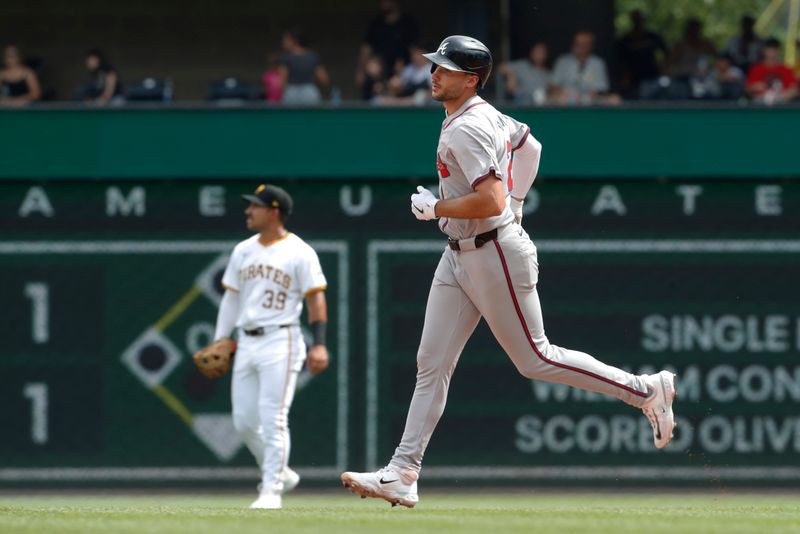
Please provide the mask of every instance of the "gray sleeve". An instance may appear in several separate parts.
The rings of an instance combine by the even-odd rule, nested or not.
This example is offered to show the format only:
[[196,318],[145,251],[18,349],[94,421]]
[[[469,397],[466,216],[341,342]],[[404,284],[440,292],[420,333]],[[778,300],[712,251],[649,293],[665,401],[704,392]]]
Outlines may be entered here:
[[567,78],[566,66],[567,66],[563,56],[558,58],[554,67],[551,80],[552,84],[558,86],[562,87],[568,85],[569,81]]
[[512,151],[519,149],[525,141],[531,129],[527,125],[516,120],[508,116],[504,116],[509,126]]
[[489,177],[492,170],[498,178],[504,174],[498,162],[493,139],[488,132],[472,124],[467,123],[462,125],[453,135],[450,148],[463,174],[473,188],[480,182]]
[[609,82],[605,62],[600,57],[594,57],[592,60],[592,89],[598,92],[607,92],[609,89]]
[[517,60],[508,63],[508,67],[518,78],[520,75],[520,62]]

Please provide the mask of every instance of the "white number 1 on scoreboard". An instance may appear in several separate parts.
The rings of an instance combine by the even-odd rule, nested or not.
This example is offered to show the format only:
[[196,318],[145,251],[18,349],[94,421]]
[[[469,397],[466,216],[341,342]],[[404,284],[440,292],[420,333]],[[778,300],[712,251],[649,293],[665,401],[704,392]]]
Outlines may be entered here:
[[24,397],[31,400],[31,439],[35,445],[43,445],[47,443],[48,439],[48,387],[46,383],[37,382],[25,384],[23,391]]
[[27,282],[24,287],[24,291],[26,296],[31,299],[32,311],[32,329],[31,333],[34,343],[39,344],[43,344],[49,342],[49,288],[46,283],[38,282]]

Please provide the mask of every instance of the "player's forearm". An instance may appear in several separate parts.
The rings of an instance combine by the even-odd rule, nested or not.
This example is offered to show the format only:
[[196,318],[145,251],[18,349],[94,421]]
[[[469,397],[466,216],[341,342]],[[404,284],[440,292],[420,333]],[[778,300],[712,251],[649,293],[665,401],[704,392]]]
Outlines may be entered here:
[[317,291],[306,298],[308,313],[309,326],[311,327],[312,335],[313,339],[312,346],[322,345],[326,346],[327,310],[325,291]]
[[230,290],[226,290],[222,298],[218,312],[214,339],[217,340],[226,337],[230,337],[235,327],[238,314],[240,297],[238,293]]
[[317,321],[328,321],[327,312],[327,306],[326,302],[325,291],[320,290],[309,295],[306,299],[308,314],[308,320],[310,324]]
[[501,215],[505,207],[505,197],[501,181],[492,175],[479,185],[476,191],[460,197],[442,200],[437,203],[435,207],[436,216],[462,219],[485,218]]
[[513,178],[513,187],[510,195],[517,200],[524,200],[527,194],[534,182],[538,173],[542,148],[542,144],[529,133],[523,144],[514,153],[513,168],[512,172]]

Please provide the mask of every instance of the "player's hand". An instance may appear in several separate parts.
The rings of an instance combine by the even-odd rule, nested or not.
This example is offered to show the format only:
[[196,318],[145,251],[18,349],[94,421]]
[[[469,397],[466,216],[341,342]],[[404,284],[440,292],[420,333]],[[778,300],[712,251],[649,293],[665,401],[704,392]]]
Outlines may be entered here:
[[316,375],[324,371],[329,366],[329,357],[327,349],[324,345],[313,345],[308,351],[306,361],[306,365],[312,375]]
[[417,193],[411,195],[411,210],[412,212],[418,220],[429,220],[436,219],[435,207],[439,200],[431,191],[421,186],[417,186]]
[[515,222],[520,225],[523,215],[522,211],[524,200],[518,200],[512,196],[510,199],[510,208],[514,216]]
[[208,378],[217,378],[222,376],[230,370],[233,364],[233,360],[237,347],[237,343],[231,339],[226,337],[218,340],[196,352],[193,356],[193,360],[199,371]]

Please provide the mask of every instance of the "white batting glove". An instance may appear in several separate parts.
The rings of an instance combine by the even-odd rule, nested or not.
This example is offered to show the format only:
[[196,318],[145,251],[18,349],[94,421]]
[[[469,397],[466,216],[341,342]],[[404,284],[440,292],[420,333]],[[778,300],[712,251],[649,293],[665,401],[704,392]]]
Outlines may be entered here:
[[523,215],[522,211],[524,200],[518,200],[511,196],[510,199],[510,208],[514,216],[515,222],[520,225]]
[[417,193],[411,195],[411,210],[412,212],[418,220],[432,220],[438,218],[435,214],[435,207],[439,200],[432,192],[421,186],[417,186]]

